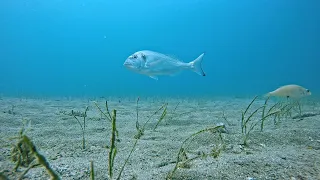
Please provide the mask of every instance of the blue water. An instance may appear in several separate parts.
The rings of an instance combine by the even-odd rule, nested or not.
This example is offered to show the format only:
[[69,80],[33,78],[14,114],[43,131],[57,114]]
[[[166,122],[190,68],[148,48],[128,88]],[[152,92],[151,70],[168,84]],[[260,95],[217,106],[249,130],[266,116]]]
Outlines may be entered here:
[[[186,96],[263,94],[280,86],[293,83],[301,85],[309,89],[315,94],[320,93],[320,10],[320,0],[183,0],[72,0],[1,0],[0,8],[0,93],[7,95],[77,96],[142,95],[182,95]],[[134,73],[123,67],[123,63],[128,56],[137,51],[146,49],[172,55],[186,62],[191,61],[206,51],[202,66],[207,76],[203,77],[191,71],[186,71],[176,76],[161,76],[157,81],[146,76]]]

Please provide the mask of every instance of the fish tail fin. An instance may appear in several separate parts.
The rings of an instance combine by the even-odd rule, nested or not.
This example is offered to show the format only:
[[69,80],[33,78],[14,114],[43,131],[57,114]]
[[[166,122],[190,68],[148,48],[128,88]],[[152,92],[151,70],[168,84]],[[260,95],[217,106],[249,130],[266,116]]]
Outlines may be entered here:
[[205,76],[205,74],[202,68],[202,61],[204,54],[203,52],[199,57],[194,60],[190,62],[189,63],[191,67],[191,70],[202,76]]
[[269,98],[273,96],[275,96],[274,91],[270,91],[272,92],[269,92],[263,95],[264,98]]
[[269,98],[271,95],[270,91],[269,93],[264,94],[263,97],[265,98]]

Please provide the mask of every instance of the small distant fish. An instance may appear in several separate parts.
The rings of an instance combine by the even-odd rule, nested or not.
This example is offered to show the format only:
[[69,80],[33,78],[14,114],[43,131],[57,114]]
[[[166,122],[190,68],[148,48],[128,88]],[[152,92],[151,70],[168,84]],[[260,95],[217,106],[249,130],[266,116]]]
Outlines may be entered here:
[[300,98],[311,95],[311,94],[310,90],[298,85],[293,85],[294,84],[290,85],[286,85],[279,88],[273,91],[266,94],[267,97],[270,96],[293,98]]
[[192,61],[188,63],[183,62],[169,56],[160,53],[146,50],[136,52],[128,57],[124,62],[124,66],[130,70],[137,73],[146,75],[154,79],[158,80],[157,76],[162,75],[174,75],[178,73],[183,70],[191,70],[200,75],[205,77],[205,74],[202,69],[201,65],[204,54],[203,52],[199,57]]

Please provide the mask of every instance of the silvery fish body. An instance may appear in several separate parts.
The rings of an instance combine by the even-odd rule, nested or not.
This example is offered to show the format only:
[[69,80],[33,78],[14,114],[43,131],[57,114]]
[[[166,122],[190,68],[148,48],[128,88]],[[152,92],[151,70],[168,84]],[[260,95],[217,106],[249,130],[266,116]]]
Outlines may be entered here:
[[268,93],[267,96],[285,97],[289,98],[296,98],[294,99],[300,98],[311,95],[311,91],[310,90],[298,85],[292,84],[290,85],[288,85],[282,86],[277,89],[273,91]]
[[154,79],[158,79],[158,75],[174,75],[184,70],[191,70],[202,76],[206,76],[202,69],[201,64],[204,53],[200,55],[197,59],[188,63],[183,62],[169,56],[160,53],[146,50],[136,52],[128,57],[124,63],[124,66],[130,70],[140,74],[143,74],[149,76]]

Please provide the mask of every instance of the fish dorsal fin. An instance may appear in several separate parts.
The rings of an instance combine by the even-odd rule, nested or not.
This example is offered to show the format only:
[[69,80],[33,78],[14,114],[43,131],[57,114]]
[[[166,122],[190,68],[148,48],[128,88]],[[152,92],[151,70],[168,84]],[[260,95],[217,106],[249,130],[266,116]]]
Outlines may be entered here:
[[148,76],[153,79],[158,80],[158,77],[156,76]]

